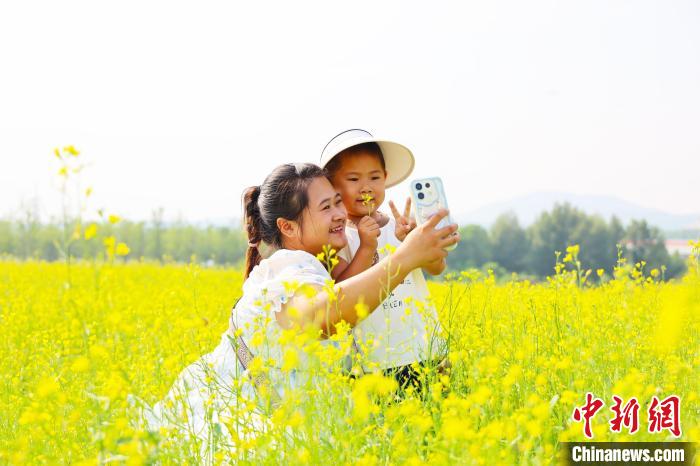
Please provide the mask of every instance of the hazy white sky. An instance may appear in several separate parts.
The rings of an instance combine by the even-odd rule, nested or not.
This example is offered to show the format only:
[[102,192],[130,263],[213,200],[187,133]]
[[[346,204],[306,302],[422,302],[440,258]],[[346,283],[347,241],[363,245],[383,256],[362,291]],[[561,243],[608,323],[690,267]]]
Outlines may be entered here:
[[[276,164],[292,161],[317,161],[326,140],[345,128],[360,127],[410,146],[418,159],[414,176],[443,176],[453,212],[464,211],[533,191],[552,190],[612,195],[646,206],[679,213],[700,211],[700,1],[600,1],[324,2],[90,1],[0,2],[0,216],[15,213],[22,202],[38,197],[44,216],[58,212],[53,147],[74,144],[90,164],[82,183],[94,187],[93,205],[127,217],[148,219],[152,210],[162,205],[168,217],[180,215],[193,220],[239,217],[242,188],[259,183]],[[390,191],[395,198],[407,195],[405,183]]]

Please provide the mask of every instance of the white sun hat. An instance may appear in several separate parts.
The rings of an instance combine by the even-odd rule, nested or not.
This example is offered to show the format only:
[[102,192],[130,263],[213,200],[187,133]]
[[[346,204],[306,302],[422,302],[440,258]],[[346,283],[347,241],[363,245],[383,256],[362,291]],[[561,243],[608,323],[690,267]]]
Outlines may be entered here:
[[386,187],[390,187],[395,185],[406,179],[412,172],[415,164],[415,160],[411,151],[406,147],[397,143],[377,138],[367,131],[360,129],[351,129],[340,133],[331,139],[323,149],[320,161],[321,167],[325,168],[328,163],[336,156],[343,151],[354,146],[370,142],[374,142],[378,144],[382,152],[385,164],[387,174]]

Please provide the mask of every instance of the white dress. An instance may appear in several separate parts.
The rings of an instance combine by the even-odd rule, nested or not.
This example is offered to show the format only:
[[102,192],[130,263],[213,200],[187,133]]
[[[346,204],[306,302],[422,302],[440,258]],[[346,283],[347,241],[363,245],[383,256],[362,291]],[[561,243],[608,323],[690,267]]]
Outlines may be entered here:
[[[185,434],[198,437],[202,442],[202,454],[210,458],[217,444],[230,443],[232,422],[240,422],[227,416],[233,404],[246,400],[255,404],[255,389],[237,358],[232,342],[232,329],[224,333],[218,346],[182,371],[163,400],[150,407],[134,396],[130,396],[131,403],[138,408],[140,420],[149,431],[164,428],[178,429]],[[273,364],[268,373],[270,383],[283,398],[285,387],[295,387],[294,374],[283,374],[280,369],[282,358],[279,342],[280,328],[274,316],[294,293],[295,285],[323,286],[331,277],[319,261],[312,255],[304,251],[283,249],[277,251],[254,268],[243,285],[243,294],[233,310],[232,318],[242,333],[242,337],[253,353],[267,361],[272,360]],[[264,417],[254,411],[246,422],[257,422],[262,426]],[[257,330],[256,338],[261,339],[261,331],[264,335],[264,345],[250,347]]]

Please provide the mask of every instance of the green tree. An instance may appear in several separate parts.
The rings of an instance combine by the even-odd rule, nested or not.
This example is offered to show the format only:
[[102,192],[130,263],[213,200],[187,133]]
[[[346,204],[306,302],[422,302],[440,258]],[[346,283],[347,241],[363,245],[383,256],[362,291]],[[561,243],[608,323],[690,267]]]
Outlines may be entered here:
[[[624,234],[624,230],[617,218],[613,218],[609,224],[600,216],[595,215],[584,217],[578,227],[573,233],[569,243],[574,244],[579,244],[581,251],[579,255],[583,268],[595,270],[601,268],[611,273],[617,261],[617,245],[622,241]],[[593,275],[592,279],[596,280],[598,275]]]
[[164,224],[163,220],[164,212],[163,207],[156,209],[152,212],[152,217],[150,234],[148,235],[149,239],[145,248],[147,256],[156,258],[160,261],[162,261],[163,255],[163,228]]
[[451,251],[448,257],[448,266],[454,270],[463,270],[469,268],[479,268],[486,263],[493,260],[491,242],[487,231],[482,227],[478,225],[468,225],[460,229],[460,241],[455,249]]
[[15,235],[13,231],[14,227],[14,223],[3,219],[0,223],[0,253],[10,253],[16,250],[15,239]]
[[517,218],[514,213],[510,212],[499,216],[491,227],[491,237],[493,248],[493,259],[499,264],[507,270],[513,272],[522,272],[526,271],[527,265],[527,260],[530,249],[530,243],[525,231],[520,226]]
[[565,204],[556,204],[551,212],[543,212],[528,230],[531,246],[528,261],[530,271],[540,276],[547,276],[553,273],[555,262],[555,251],[565,251],[567,246],[578,243],[585,229],[586,215],[566,202]]
[[627,227],[624,238],[624,246],[625,254],[629,261],[633,263],[637,263],[642,261],[646,262],[645,270],[664,267],[667,269],[666,274],[669,279],[686,271],[682,260],[677,254],[673,258],[668,252],[665,245],[665,239],[663,234],[659,228],[651,226],[644,220],[633,220]]

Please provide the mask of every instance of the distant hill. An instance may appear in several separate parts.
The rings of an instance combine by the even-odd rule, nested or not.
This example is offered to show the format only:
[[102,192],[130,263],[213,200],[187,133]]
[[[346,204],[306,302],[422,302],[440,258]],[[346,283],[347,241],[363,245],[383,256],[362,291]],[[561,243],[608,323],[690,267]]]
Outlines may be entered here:
[[589,214],[598,214],[607,219],[615,215],[625,224],[634,219],[646,219],[650,224],[665,230],[682,230],[700,229],[700,213],[692,215],[674,214],[654,209],[646,208],[618,198],[609,196],[583,195],[561,192],[535,192],[503,202],[489,204],[473,211],[454,215],[460,224],[479,224],[486,227],[490,226],[500,214],[511,210],[516,214],[522,226],[527,226],[533,223],[542,212],[551,210],[555,204],[567,202]]

